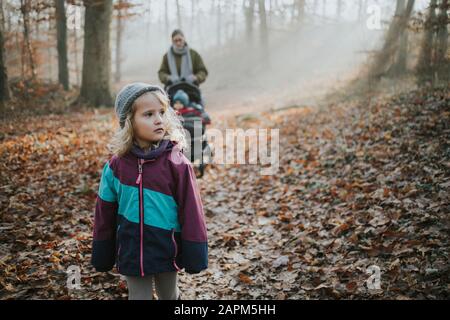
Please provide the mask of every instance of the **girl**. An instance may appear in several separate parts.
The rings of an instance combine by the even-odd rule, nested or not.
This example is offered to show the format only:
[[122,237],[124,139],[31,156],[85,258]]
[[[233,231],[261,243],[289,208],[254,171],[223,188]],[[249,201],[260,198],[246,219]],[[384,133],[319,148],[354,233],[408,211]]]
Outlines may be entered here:
[[104,166],[97,197],[94,222],[92,263],[97,271],[110,271],[115,263],[119,273],[125,276],[129,292],[129,299],[152,299],[153,277],[159,299],[180,299],[177,283],[177,272],[184,268],[187,273],[194,274],[206,269],[208,265],[207,252],[207,235],[202,203],[192,166],[182,151],[186,144],[182,125],[170,106],[168,95],[158,86],[154,86],[143,83],[133,83],[124,87],[116,97],[115,110],[119,120],[120,128],[113,138],[110,148],[114,155]]

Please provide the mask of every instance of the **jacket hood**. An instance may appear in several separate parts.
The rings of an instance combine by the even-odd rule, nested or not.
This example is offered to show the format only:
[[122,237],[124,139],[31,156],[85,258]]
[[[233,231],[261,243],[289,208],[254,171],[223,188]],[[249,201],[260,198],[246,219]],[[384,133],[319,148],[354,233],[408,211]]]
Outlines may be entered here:
[[134,142],[130,152],[137,157],[143,159],[149,160],[158,158],[163,152],[172,150],[172,149],[176,144],[176,142],[166,139],[162,139],[157,148],[152,148],[146,152],[136,144]]

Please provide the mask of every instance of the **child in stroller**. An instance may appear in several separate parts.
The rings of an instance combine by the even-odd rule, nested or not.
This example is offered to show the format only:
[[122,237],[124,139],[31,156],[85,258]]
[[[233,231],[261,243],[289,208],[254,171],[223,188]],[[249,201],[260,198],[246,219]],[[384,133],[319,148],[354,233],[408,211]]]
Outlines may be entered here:
[[189,97],[186,92],[181,89],[179,89],[175,94],[173,98],[173,106],[176,111],[180,115],[184,118],[189,117],[198,117],[202,118],[202,124],[207,125],[211,123],[210,117],[209,116],[201,105],[195,102],[190,102]]
[[206,125],[210,124],[211,120],[209,116],[205,111],[202,98],[198,87],[192,84],[185,82],[180,82],[167,86],[166,89],[170,98],[172,107],[174,108],[182,120],[183,126],[190,136],[190,150],[187,150],[187,156],[193,164],[195,168],[199,170],[199,179],[203,176],[207,161],[212,156],[210,147],[207,142],[206,133]]

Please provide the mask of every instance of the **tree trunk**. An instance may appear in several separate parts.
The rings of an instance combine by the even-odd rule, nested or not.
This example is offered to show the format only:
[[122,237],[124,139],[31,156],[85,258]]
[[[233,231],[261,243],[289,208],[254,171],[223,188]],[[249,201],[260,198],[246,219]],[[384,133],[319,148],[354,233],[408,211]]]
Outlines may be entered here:
[[122,31],[123,26],[122,25],[122,21],[123,17],[122,12],[122,8],[123,0],[119,0],[117,12],[116,38],[116,42],[115,63],[115,75],[114,80],[116,83],[120,82],[121,76],[121,63],[122,57],[121,53]]
[[361,22],[365,20],[367,13],[367,0],[359,0],[358,17],[358,21]]
[[425,24],[425,29],[422,41],[421,50],[418,63],[416,69],[417,77],[419,84],[423,84],[427,82],[432,82],[434,77],[433,58],[433,46],[435,35],[436,11],[435,13],[436,8],[437,0],[431,0],[430,3],[429,12]]
[[[36,14],[36,18],[35,19],[36,23],[34,23],[35,31],[34,39],[37,48],[39,47],[40,40],[40,22],[39,24],[40,16],[40,10],[38,9],[36,9],[35,14]],[[36,56],[38,56],[37,51],[38,53],[38,48],[35,50]],[[37,63],[36,67],[39,68],[39,66]],[[37,74],[39,74],[38,71],[37,69]],[[31,33],[32,35],[32,32]]]
[[436,67],[438,75],[439,80],[444,81],[448,81],[450,77],[449,73],[450,73],[449,61],[447,57],[448,43],[448,15],[449,5],[448,0],[442,0],[439,7],[438,24],[437,36],[436,51]]
[[[49,81],[53,81],[53,67],[52,50],[52,46],[48,45],[47,48],[47,69],[48,77]],[[53,29],[52,28],[52,24],[53,20],[50,19],[48,22],[47,37],[47,42],[50,43],[54,40],[54,36],[52,33]]]
[[79,41],[78,35],[77,28],[74,28],[74,56],[75,70],[76,82],[77,86],[80,86],[80,68],[78,46],[78,39]]
[[20,60],[19,58],[20,63],[21,77],[23,79],[25,79],[26,75],[25,74],[25,66],[26,62],[25,61],[25,56],[24,47],[25,46],[21,45],[21,41],[18,30],[16,30],[15,33],[15,40],[16,50],[20,56]]
[[386,39],[382,49],[375,57],[374,61],[369,70],[369,76],[376,80],[380,79],[388,70],[392,65],[391,60],[395,57],[399,47],[398,45],[400,37],[404,33],[414,6],[414,0],[409,0],[403,13],[400,5],[402,0],[397,0],[397,5],[396,12],[388,29]]
[[233,0],[232,9],[232,38],[234,42],[236,38],[236,2],[237,1]]
[[178,28],[182,29],[182,23],[181,10],[180,5],[178,0],[176,0],[177,18]]
[[405,30],[401,36],[400,41],[400,45],[398,55],[397,62],[395,66],[394,71],[396,75],[400,75],[404,74],[407,70],[408,45],[408,30]]
[[[253,32],[254,18],[255,0],[248,0],[248,1],[244,1],[245,25],[246,27],[246,32],[247,42],[250,43],[253,39]],[[248,6],[245,5],[246,2],[248,3]]]
[[66,19],[65,0],[55,0],[56,16],[57,40],[58,62],[58,75],[59,83],[62,84],[65,90],[69,90],[69,75],[68,68],[67,45],[67,26]]
[[[408,37],[408,31],[405,27],[405,29],[400,36],[397,46],[399,47],[398,50],[397,57],[395,62],[392,66],[389,73],[395,77],[402,75],[406,72],[407,62]],[[406,0],[398,0],[397,5],[398,15],[403,16],[405,12],[406,8]]]
[[8,83],[8,79],[6,66],[5,59],[5,51],[4,47],[5,47],[3,22],[1,26],[0,24],[0,110],[2,110],[3,112],[4,107],[4,103],[10,99],[10,95]]
[[12,14],[10,9],[7,3],[4,1],[5,4],[7,9],[7,17],[5,17],[5,27],[4,31],[8,33],[12,31]]
[[[150,0],[148,0],[147,4],[148,8],[148,17],[146,14],[145,20],[146,24],[145,33],[145,39],[146,43],[150,43],[150,33],[152,32],[151,27],[151,23],[152,23],[151,19],[152,9],[153,11],[152,1]],[[123,0],[119,0],[121,1]],[[147,45],[146,47],[148,47]],[[159,23],[158,24],[159,26]],[[158,32],[159,34],[159,31]]]
[[20,9],[22,14],[23,22],[23,26],[24,44],[29,61],[28,60],[31,73],[31,79],[36,79],[36,68],[34,58],[34,51],[31,43],[30,34],[30,18],[29,14],[31,9],[31,0],[21,0],[21,4]]
[[164,14],[165,20],[165,24],[166,36],[169,36],[170,34],[169,25],[168,6],[168,0],[165,0],[165,16]]
[[110,28],[112,12],[112,0],[84,0],[85,12],[84,37],[83,67],[82,74],[82,82],[80,96],[80,100],[96,106],[106,105],[108,106],[113,104],[110,86],[111,63],[110,44]]
[[194,28],[195,12],[195,6],[196,2],[195,0],[191,0],[191,9],[190,26],[190,34],[194,35]]
[[265,1],[263,0],[259,0],[258,3],[259,14],[260,22],[260,37],[262,49],[262,55],[263,60],[265,63],[269,63],[269,55],[268,34],[268,29],[266,15],[265,5]]
[[4,2],[2,2],[4,1],[0,2],[0,14],[1,24],[0,28],[4,29],[3,30],[4,33],[6,29],[6,21],[4,11]]
[[297,12],[297,24],[301,25],[304,21],[305,15],[305,0],[296,0]]
[[221,0],[218,0],[217,3],[217,24],[216,28],[217,46],[220,47],[221,45],[221,38],[222,30],[221,32],[222,18],[222,13],[221,4]]

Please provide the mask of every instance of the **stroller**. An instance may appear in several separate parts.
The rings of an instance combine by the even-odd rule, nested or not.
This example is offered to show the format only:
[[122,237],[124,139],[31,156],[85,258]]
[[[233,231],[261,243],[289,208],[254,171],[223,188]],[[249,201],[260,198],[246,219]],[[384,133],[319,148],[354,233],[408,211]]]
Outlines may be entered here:
[[[211,155],[211,149],[207,141],[206,132],[206,126],[209,122],[205,123],[204,119],[199,114],[199,112],[195,113],[185,113],[181,112],[181,117],[182,115],[184,129],[189,133],[190,139],[190,148],[186,153],[187,157],[198,171],[197,177],[200,178],[204,175],[205,167],[209,163]],[[204,104],[199,87],[191,83],[184,81],[180,81],[164,87],[170,98],[172,108],[173,106],[174,96],[178,90],[183,90],[189,97],[190,101],[195,103],[204,110]]]

